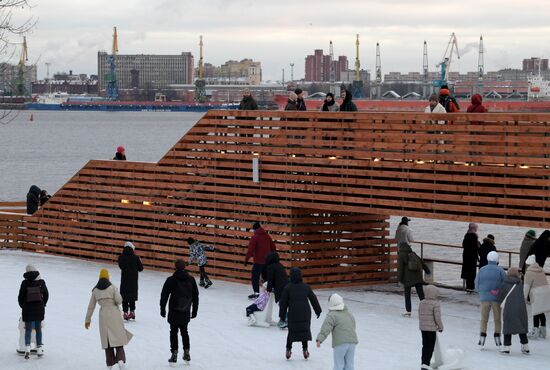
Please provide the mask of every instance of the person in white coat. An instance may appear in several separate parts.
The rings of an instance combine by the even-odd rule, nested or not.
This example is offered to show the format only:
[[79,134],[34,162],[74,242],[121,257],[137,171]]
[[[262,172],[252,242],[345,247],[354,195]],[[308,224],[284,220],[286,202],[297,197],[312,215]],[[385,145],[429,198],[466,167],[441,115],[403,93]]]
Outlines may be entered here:
[[429,105],[425,108],[424,113],[446,113],[446,111],[444,107],[439,103],[437,95],[433,94],[429,96]]
[[528,337],[535,339],[546,339],[546,318],[544,311],[541,313],[537,312],[545,309],[546,308],[550,308],[550,288],[544,271],[538,264],[534,255],[532,255],[527,258],[525,262],[528,266],[524,278],[524,295],[527,302],[531,305],[533,313],[533,326],[531,330],[528,334]]
[[99,280],[92,292],[85,320],[85,328],[89,329],[96,303],[100,305],[99,318],[99,329],[102,348],[105,350],[107,368],[111,369],[117,363],[120,369],[125,369],[126,358],[124,348],[129,342],[133,335],[125,329],[120,308],[122,301],[122,297],[118,290],[109,280],[109,273],[107,269],[102,269],[99,276]]

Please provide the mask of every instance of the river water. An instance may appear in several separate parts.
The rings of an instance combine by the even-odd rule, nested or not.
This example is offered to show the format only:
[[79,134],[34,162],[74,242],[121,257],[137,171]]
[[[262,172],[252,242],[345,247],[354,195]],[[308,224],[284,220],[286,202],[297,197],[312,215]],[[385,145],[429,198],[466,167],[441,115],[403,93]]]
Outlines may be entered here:
[[[56,112],[36,111],[32,112],[33,120],[30,120],[31,112],[21,111],[8,123],[0,123],[0,201],[23,201],[30,186],[35,184],[53,194],[91,159],[111,159],[114,155],[117,146],[122,145],[126,148],[126,154],[129,161],[142,161],[157,162],[203,114],[201,113],[151,112]],[[416,240],[460,245],[468,223],[421,219],[413,219],[410,224]],[[518,251],[526,228],[481,224],[479,230],[480,239],[490,233],[495,236],[497,248]],[[444,250],[429,247],[427,255],[444,255],[450,258],[460,260],[461,251]],[[401,215],[391,218],[390,234],[393,236]],[[538,235],[542,230],[536,229]]]

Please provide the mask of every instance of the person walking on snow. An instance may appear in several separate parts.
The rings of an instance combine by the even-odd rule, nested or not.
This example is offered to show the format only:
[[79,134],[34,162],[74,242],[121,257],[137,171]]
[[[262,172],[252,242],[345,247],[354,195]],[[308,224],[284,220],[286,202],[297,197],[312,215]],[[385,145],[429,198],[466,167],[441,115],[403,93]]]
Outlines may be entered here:
[[539,307],[550,307],[550,292],[548,280],[543,269],[537,263],[534,255],[532,255],[527,258],[526,264],[528,265],[524,278],[524,296],[526,301],[532,306],[533,318],[533,329],[528,333],[528,337],[536,339],[540,338],[545,340],[546,336],[546,317],[544,312],[539,313],[542,309],[536,309]]
[[406,311],[402,316],[407,317],[411,317],[411,290],[414,286],[420,301],[424,300],[423,283],[424,283],[422,274],[424,270],[429,275],[430,271],[423,261],[412,250],[409,244],[402,242],[399,244],[398,257],[398,281],[404,288],[405,305]]
[[32,264],[26,265],[26,271],[23,275],[24,279],[20,286],[18,297],[18,303],[22,310],[22,318],[25,328],[25,359],[29,359],[31,352],[31,338],[32,330],[35,329],[37,352],[38,357],[44,354],[42,338],[42,322],[45,316],[45,308],[49,298],[49,293],[45,282],[41,277],[39,272]]
[[171,365],[176,364],[178,351],[178,332],[181,332],[184,353],[182,359],[186,362],[190,362],[190,340],[188,332],[188,325],[191,319],[197,318],[199,303],[199,293],[195,280],[185,269],[185,263],[182,259],[175,262],[175,271],[172,276],[168,277],[165,282],[162,289],[160,301],[160,314],[164,319],[166,316],[166,303],[169,309],[167,321],[170,325],[170,344],[171,356],[168,361]]
[[440,304],[438,300],[438,291],[436,287],[431,285],[425,286],[425,299],[420,302],[419,307],[419,327],[421,331],[422,339],[422,344],[421,369],[431,369],[430,364],[437,338],[437,332],[443,332],[443,324],[441,318],[441,311]]
[[121,275],[120,292],[123,299],[122,304],[124,321],[125,320],[135,319],[135,313],[136,305],[135,303],[138,299],[138,278],[139,272],[143,271],[143,266],[140,257],[135,254],[135,245],[127,240],[124,245],[122,254],[118,257],[118,264],[121,271]]
[[489,234],[486,238],[483,239],[483,241],[478,250],[479,260],[479,268],[481,268],[487,265],[487,255],[492,251],[496,251],[495,243],[495,239],[493,235]]
[[488,264],[481,269],[475,280],[475,287],[479,294],[481,305],[480,336],[478,346],[482,349],[484,348],[487,332],[487,326],[489,315],[492,309],[494,322],[494,338],[496,346],[500,349],[502,344],[501,339],[501,307],[497,299],[500,287],[502,284],[506,275],[502,267],[498,266],[499,257],[497,252],[493,251],[487,255]]
[[526,355],[530,353],[528,343],[527,333],[528,331],[528,318],[526,304],[524,296],[524,288],[520,276],[519,270],[515,267],[510,267],[499,290],[497,301],[503,305],[502,312],[503,324],[504,344],[502,352],[506,355],[510,353],[512,334],[519,334],[521,346],[521,352]]
[[406,217],[402,217],[401,221],[395,233],[395,237],[398,246],[402,243],[404,243],[408,245],[411,245],[414,240],[412,232],[408,224],[411,219],[410,219]]
[[[289,281],[286,271],[284,267],[280,262],[279,256],[277,252],[273,251],[267,255],[266,259],[267,283],[267,291],[271,293],[272,291],[274,294],[275,302],[279,303],[282,293]],[[281,328],[285,328],[287,325],[286,321],[279,321],[278,326]]]
[[285,321],[288,313],[288,332],[286,346],[286,360],[290,359],[292,352],[292,342],[302,342],[303,355],[305,359],[309,358],[308,343],[312,338],[310,329],[311,323],[311,312],[310,303],[313,308],[318,319],[322,311],[317,299],[310,286],[302,282],[302,273],[299,268],[295,267],[290,270],[290,282],[284,289],[280,301],[280,308],[279,313],[280,321]]
[[275,244],[271,238],[261,226],[259,222],[255,222],[252,227],[254,234],[251,238],[248,246],[248,250],[243,264],[247,267],[248,261],[251,257],[254,257],[254,261],[252,269],[251,278],[253,293],[247,297],[250,299],[256,299],[259,295],[259,284],[260,274],[262,277],[263,281],[267,281],[266,260],[267,254],[275,250]]
[[254,312],[263,311],[267,305],[270,297],[270,293],[266,290],[267,286],[267,281],[262,286],[262,291],[257,299],[250,305],[246,307],[246,315],[248,319],[248,325],[251,326],[256,323],[256,317],[254,316]]
[[353,315],[348,310],[344,303],[343,297],[335,293],[329,297],[329,311],[323,323],[319,333],[316,339],[316,344],[319,349],[322,342],[332,333],[332,341],[334,370],[354,370],[354,355],[356,346],[358,342],[355,319]]
[[88,330],[90,326],[92,317],[96,304],[100,305],[99,318],[99,329],[102,348],[105,350],[106,363],[109,369],[117,363],[120,369],[124,369],[126,361],[124,346],[128,344],[133,335],[125,329],[120,309],[119,307],[122,303],[122,297],[117,289],[110,281],[109,273],[107,269],[100,269],[98,284],[93,288],[86,315],[84,327]]
[[526,268],[525,262],[527,258],[530,254],[533,245],[536,240],[536,231],[531,229],[527,231],[522,242],[520,247],[519,268],[523,275],[525,274]]
[[467,232],[464,237],[462,245],[463,246],[462,263],[461,278],[465,280],[466,284],[466,292],[471,293],[474,291],[478,260],[478,251],[480,246],[477,233],[478,229],[478,225],[474,223],[470,223]]
[[206,250],[211,251],[215,251],[215,248],[201,243],[190,237],[187,240],[189,247],[189,257],[188,264],[197,263],[198,267],[199,265],[200,279],[199,286],[203,287],[206,289],[210,287],[212,283],[208,276],[205,269],[208,261],[207,262]]

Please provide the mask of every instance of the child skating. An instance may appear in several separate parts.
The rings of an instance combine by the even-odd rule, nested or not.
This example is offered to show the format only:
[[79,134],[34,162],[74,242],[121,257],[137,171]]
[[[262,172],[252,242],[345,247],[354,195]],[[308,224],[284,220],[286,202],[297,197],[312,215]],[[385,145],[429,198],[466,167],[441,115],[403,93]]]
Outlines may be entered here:
[[215,251],[215,248],[201,243],[197,241],[190,236],[187,240],[189,247],[189,258],[188,262],[190,266],[192,263],[196,263],[199,267],[200,275],[200,279],[199,286],[204,287],[205,289],[209,288],[212,284],[211,280],[209,279],[205,269],[207,262],[206,250],[211,251]]

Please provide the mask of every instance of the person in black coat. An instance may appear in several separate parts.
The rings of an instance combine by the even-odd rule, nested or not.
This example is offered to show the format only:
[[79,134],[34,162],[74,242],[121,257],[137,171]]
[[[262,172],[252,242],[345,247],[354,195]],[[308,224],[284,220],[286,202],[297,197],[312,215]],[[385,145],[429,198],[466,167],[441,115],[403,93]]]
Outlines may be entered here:
[[357,108],[355,104],[352,100],[352,94],[349,90],[345,89],[341,91],[341,98],[342,96],[343,100],[340,106],[340,111],[349,111],[354,112],[352,111],[357,111]]
[[[284,267],[280,262],[279,254],[275,251],[270,253],[266,257],[267,284],[267,291],[274,293],[275,302],[278,303],[284,289],[289,281],[286,271]],[[287,326],[286,321],[279,321],[278,326],[283,328]]]
[[537,240],[534,243],[528,255],[534,254],[536,259],[537,264],[541,267],[544,267],[545,262],[547,258],[550,254],[550,230],[544,230],[541,234]]
[[488,264],[487,257],[488,253],[492,251],[496,251],[495,243],[495,239],[493,235],[489,234],[486,238],[484,238],[482,243],[478,250],[479,260],[479,267],[480,269]]
[[197,316],[199,303],[199,293],[195,279],[186,272],[185,267],[185,263],[182,259],[175,262],[175,271],[172,276],[168,277],[162,289],[160,301],[160,313],[162,317],[166,317],[166,305],[169,299],[168,305],[169,309],[167,322],[170,324],[170,344],[172,356],[168,361],[171,363],[177,362],[178,344],[178,331],[181,331],[184,352],[183,359],[190,362],[190,341],[188,331],[189,321]]
[[477,233],[478,225],[470,222],[468,231],[465,235],[462,245],[463,247],[463,256],[461,278],[466,280],[466,292],[473,292],[475,289],[475,279],[477,271],[479,242]]
[[310,328],[311,322],[311,312],[310,303],[313,308],[318,319],[322,311],[317,298],[310,287],[302,281],[302,271],[295,267],[290,270],[290,282],[284,289],[279,302],[280,308],[279,316],[281,321],[285,321],[288,312],[288,333],[286,347],[286,357],[288,360],[291,356],[292,342],[302,342],[303,355],[306,360],[309,356],[308,347],[308,341],[312,340]]
[[38,209],[40,204],[40,196],[41,190],[38,186],[34,185],[32,185],[29,190],[27,194],[27,200],[26,204],[27,210],[27,214],[31,215],[35,213]]
[[118,259],[118,264],[121,271],[120,293],[123,299],[122,308],[123,306],[123,316],[125,320],[135,319],[135,310],[136,306],[135,303],[138,299],[138,276],[139,272],[143,271],[143,266],[139,257],[135,253],[135,246],[129,241],[124,244],[124,248],[122,253]]
[[19,305],[22,309],[22,319],[25,324],[25,358],[28,359],[30,355],[31,334],[34,328],[36,335],[37,353],[39,356],[43,355],[42,338],[42,322],[45,316],[45,308],[49,298],[48,290],[45,281],[41,278],[39,273],[33,265],[27,265],[26,271],[23,275],[24,279],[21,284],[18,296],[18,301]]

